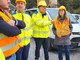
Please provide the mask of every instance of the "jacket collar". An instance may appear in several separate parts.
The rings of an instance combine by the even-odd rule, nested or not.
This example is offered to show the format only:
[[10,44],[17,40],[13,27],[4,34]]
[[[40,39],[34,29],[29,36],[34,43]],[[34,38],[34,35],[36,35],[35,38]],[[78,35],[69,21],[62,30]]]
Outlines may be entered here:
[[[20,12],[16,11],[16,13],[22,13]],[[24,13],[24,12],[23,11],[23,13]]]
[[43,14],[38,10],[38,14],[42,16],[43,17],[46,15],[46,14],[47,13]]

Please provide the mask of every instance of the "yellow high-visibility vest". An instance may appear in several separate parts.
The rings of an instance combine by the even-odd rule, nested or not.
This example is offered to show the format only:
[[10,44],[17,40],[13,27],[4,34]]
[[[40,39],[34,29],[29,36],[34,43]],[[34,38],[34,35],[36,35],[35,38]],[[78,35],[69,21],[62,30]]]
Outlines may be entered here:
[[50,36],[50,29],[51,21],[49,20],[47,15],[44,15],[44,17],[41,16],[43,15],[39,12],[41,11],[37,11],[33,13],[35,14],[32,15],[32,23],[33,33],[33,37],[36,38],[46,38]]
[[13,17],[17,19],[18,20],[24,21],[26,25],[27,26],[23,29],[21,29],[21,34],[19,36],[21,41],[20,44],[19,42],[20,46],[25,46],[29,44],[30,43],[30,39],[32,35],[31,22],[31,17],[25,13],[18,13],[17,10],[15,14],[13,14]]

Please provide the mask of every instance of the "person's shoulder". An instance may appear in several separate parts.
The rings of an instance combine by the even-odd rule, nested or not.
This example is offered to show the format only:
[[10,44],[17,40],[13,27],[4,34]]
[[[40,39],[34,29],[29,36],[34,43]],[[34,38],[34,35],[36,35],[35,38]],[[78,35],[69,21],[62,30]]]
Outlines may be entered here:
[[66,18],[69,22],[70,20],[70,19],[67,15]]
[[36,11],[31,15],[35,17],[38,13],[38,11]]
[[30,15],[26,13],[23,14],[27,17],[30,17]]
[[38,11],[36,11],[32,14],[38,14]]
[[11,14],[14,15],[16,14],[16,11],[15,11]]

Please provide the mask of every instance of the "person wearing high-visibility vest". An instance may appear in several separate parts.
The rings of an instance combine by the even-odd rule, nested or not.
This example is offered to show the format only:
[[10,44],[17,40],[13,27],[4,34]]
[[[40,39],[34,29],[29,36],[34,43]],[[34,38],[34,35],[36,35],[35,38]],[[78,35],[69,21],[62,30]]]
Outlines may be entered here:
[[9,5],[7,0],[0,0],[0,48],[1,48],[6,59],[8,59],[20,48],[19,43],[19,36],[18,36],[21,32],[21,30],[20,29],[25,27],[25,23],[22,21],[17,20],[13,18],[13,16],[9,13],[8,9]]
[[59,60],[63,60],[62,51],[63,47],[65,50],[66,60],[70,60],[70,46],[71,44],[70,37],[72,30],[72,25],[70,21],[70,20],[69,16],[68,18],[66,14],[66,10],[65,6],[60,6],[59,9],[58,13],[58,17],[56,18],[54,18],[54,22],[53,27],[52,29],[54,34],[55,34],[55,37],[54,44],[58,46],[58,56]]
[[16,5],[16,11],[14,11],[13,16],[13,17],[17,19],[25,22],[26,26],[25,28],[21,30],[21,34],[19,35],[20,37],[20,39],[21,41],[19,45],[22,47],[16,52],[16,60],[28,60],[28,56],[30,45],[30,39],[32,34],[31,25],[30,27],[31,23],[30,20],[31,22],[31,17],[27,14],[25,12],[26,2],[27,4],[26,0],[17,0],[15,1]]
[[54,21],[50,20],[49,19],[46,13],[46,11],[47,5],[45,1],[40,1],[37,6],[38,6],[38,11],[35,11],[32,16],[32,25],[33,33],[33,37],[35,40],[36,45],[35,54],[35,60],[39,60],[40,54],[40,49],[42,44],[43,46],[45,58],[45,60],[49,60],[48,49],[48,38],[50,35],[50,27],[49,27],[52,23]]
[[0,60],[5,60],[5,57],[0,47]]

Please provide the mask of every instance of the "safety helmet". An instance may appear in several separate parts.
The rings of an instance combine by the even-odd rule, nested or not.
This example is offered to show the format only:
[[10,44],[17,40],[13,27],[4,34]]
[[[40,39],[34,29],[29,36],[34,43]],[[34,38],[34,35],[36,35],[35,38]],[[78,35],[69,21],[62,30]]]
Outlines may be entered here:
[[45,1],[40,1],[37,6],[39,7],[40,6],[47,6],[47,5]]
[[65,10],[66,12],[66,10],[65,6],[61,6],[60,5],[59,10]]
[[15,3],[20,2],[24,2],[26,5],[26,0],[16,0]]

